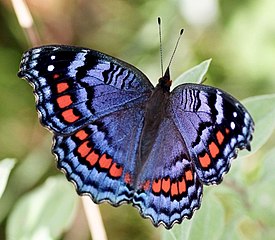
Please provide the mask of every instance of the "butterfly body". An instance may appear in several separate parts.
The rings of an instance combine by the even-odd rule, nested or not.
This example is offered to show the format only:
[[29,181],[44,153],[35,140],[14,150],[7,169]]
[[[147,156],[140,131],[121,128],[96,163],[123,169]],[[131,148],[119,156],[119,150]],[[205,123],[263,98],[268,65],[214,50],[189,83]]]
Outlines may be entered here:
[[150,218],[155,226],[162,224],[167,228],[171,228],[173,224],[192,217],[194,210],[199,208],[202,196],[203,184],[211,184],[220,183],[224,174],[229,171],[231,159],[235,158],[237,149],[250,148],[254,123],[246,109],[234,98],[220,89],[200,84],[182,84],[170,92],[171,81],[168,69],[155,88],[144,74],[131,65],[110,56],[93,50],[76,47],[53,45],[31,49],[24,54],[20,65],[19,76],[26,79],[33,87],[41,123],[53,132],[54,136],[53,152],[57,158],[57,167],[65,171],[68,179],[75,183],[77,192],[81,195],[88,193],[96,204],[106,200],[114,206],[129,202],[139,209],[142,216]]

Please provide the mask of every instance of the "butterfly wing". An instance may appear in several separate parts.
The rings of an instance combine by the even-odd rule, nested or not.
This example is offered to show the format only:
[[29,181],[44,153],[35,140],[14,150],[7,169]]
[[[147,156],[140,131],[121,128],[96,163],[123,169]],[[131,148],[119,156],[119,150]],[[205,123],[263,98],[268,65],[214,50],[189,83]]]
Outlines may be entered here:
[[67,178],[75,183],[79,194],[89,194],[96,203],[107,199],[113,205],[131,201],[133,193],[133,181],[137,148],[144,120],[144,112],[145,104],[152,91],[153,87],[145,75],[132,66],[122,61],[93,50],[67,46],[44,46],[29,50],[24,55],[20,65],[19,77],[26,78],[34,88],[38,112],[40,113],[41,123],[54,133],[54,142],[53,151],[58,160],[58,167],[66,172]]
[[154,144],[147,160],[141,170],[138,178],[137,189],[134,195],[133,203],[140,211],[142,216],[150,218],[155,226],[162,224],[169,229],[177,222],[179,223],[185,218],[191,218],[195,209],[199,209],[201,200],[203,187],[200,181],[192,163],[185,143],[181,135],[173,121],[169,116],[166,116],[160,125]]
[[133,108],[125,110],[121,110],[99,119],[79,130],[72,135],[66,136],[59,135],[55,136],[55,141],[53,149],[54,154],[57,155],[58,163],[58,168],[65,170],[67,178],[71,181],[75,183],[77,190],[80,195],[87,194],[91,196],[94,202],[99,203],[105,200],[116,206],[124,202],[129,202],[132,200],[134,191],[133,180],[135,176],[136,158],[139,140],[144,122],[144,112],[141,108]]
[[145,151],[146,159],[139,159],[141,149],[146,107],[153,90],[151,83],[139,70],[124,62],[93,50],[66,46],[47,46],[32,49],[25,53],[21,62],[19,76],[25,78],[33,85],[42,124],[54,132],[54,142],[53,151],[58,160],[58,167],[66,172],[67,178],[75,183],[79,194],[89,194],[96,203],[106,200],[116,206],[124,202],[132,202],[140,211],[142,216],[150,218],[155,226],[161,224],[170,229],[175,222],[180,222],[185,218],[191,218],[194,210],[199,208],[202,194],[202,183],[207,184],[219,183],[222,179],[223,174],[229,170],[231,159],[235,157],[237,148],[250,148],[249,142],[252,137],[253,121],[248,113],[240,103],[228,94],[216,88],[193,84],[185,84],[174,89],[170,95],[156,135],[150,141],[150,152]]
[[45,46],[32,49],[28,51],[23,55],[18,76],[22,78],[26,78],[33,87],[37,102],[37,109],[40,114],[41,123],[54,132],[66,135],[76,131],[91,122],[99,118],[120,110],[127,107],[132,107],[141,104],[150,96],[153,86],[144,74],[134,67],[122,61],[99,52],[93,50],[68,46],[60,46]]
[[237,149],[241,149],[246,148],[250,151],[250,143],[254,126],[253,120],[247,111],[241,103],[227,93],[219,89],[208,86],[195,84],[185,84],[179,86],[172,91],[168,106],[169,111],[173,113],[173,119],[183,138],[189,151],[191,157],[200,180],[205,184],[216,184],[221,182],[224,174],[229,171],[231,160],[237,156]]
[[243,106],[238,101],[228,94],[219,89],[207,86],[194,84],[184,84],[173,90],[169,97],[166,109],[165,114],[158,130],[157,136],[148,158],[141,170],[138,179],[138,189],[134,194],[133,202],[135,206],[139,208],[142,216],[150,218],[155,226],[162,224],[168,229],[172,227],[175,222],[180,222],[185,218],[191,218],[194,210],[199,208],[202,195],[203,184],[212,184],[221,182],[224,174],[229,170],[231,159],[236,157],[237,149],[245,148],[250,149],[249,141],[251,141],[254,124],[252,118]]

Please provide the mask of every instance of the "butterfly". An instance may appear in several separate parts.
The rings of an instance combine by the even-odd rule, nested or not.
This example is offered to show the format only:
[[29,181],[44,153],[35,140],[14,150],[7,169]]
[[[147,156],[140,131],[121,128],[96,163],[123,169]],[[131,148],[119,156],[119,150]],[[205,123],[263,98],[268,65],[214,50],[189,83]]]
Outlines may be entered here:
[[200,208],[203,189],[203,185],[218,184],[222,181],[223,175],[229,171],[231,160],[237,156],[237,149],[250,149],[254,124],[250,114],[240,102],[227,93],[217,88],[201,84],[181,84],[170,92],[171,84],[169,66],[155,87],[141,71],[126,62],[97,51],[85,48],[60,45],[51,45],[33,48],[24,53],[20,65],[18,76],[27,80],[33,87],[36,100],[36,106],[41,123],[53,133],[53,153],[57,159],[57,167],[65,172],[67,179],[75,184],[77,193],[81,195],[88,194],[96,204],[106,201],[115,206],[127,203],[137,207],[142,217],[150,218],[154,226],[163,225],[168,229],[185,218],[190,219],[196,209]]

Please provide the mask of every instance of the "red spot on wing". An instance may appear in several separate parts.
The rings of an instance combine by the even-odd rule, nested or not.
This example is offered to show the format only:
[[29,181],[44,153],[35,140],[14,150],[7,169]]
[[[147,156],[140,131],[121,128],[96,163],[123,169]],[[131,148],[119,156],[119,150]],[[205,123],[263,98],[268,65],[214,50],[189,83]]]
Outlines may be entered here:
[[178,186],[179,194],[181,194],[185,192],[186,192],[186,183],[184,177],[182,177],[181,180],[178,181]]
[[218,131],[216,134],[216,136],[217,140],[220,145],[223,143],[224,137],[224,136],[221,131]]
[[226,134],[229,134],[230,131],[227,127],[225,130]]
[[214,158],[218,155],[219,151],[219,149],[215,143],[213,142],[212,141],[209,145],[209,150],[212,157],[213,158]]
[[109,171],[110,175],[113,177],[117,178],[121,176],[122,176],[123,169],[122,166],[119,165],[115,163],[113,163]]
[[109,169],[112,163],[112,159],[111,158],[107,158],[106,154],[103,154],[99,160],[99,164],[101,168],[108,169]]
[[142,189],[146,191],[147,190],[149,190],[150,186],[150,180],[146,180],[142,185]]
[[61,93],[67,90],[69,87],[68,83],[64,82],[60,83],[59,83],[56,85],[57,89],[57,93]]
[[86,130],[81,130],[79,131],[75,134],[75,138],[76,136],[79,140],[83,140],[87,138],[88,136],[88,134],[84,131]]
[[152,189],[154,193],[159,193],[161,190],[161,180],[157,179],[153,181],[152,185]]
[[185,177],[187,181],[193,181],[193,174],[191,170],[187,170],[185,173]]
[[164,179],[166,178],[162,179],[162,190],[167,193],[169,192],[170,188],[170,180],[169,176],[167,179]]
[[203,157],[199,157],[199,159],[201,166],[206,168],[210,165],[211,161],[211,160],[208,154],[206,152],[205,155]]
[[126,184],[131,184],[132,183],[132,179],[131,174],[127,172],[124,177],[124,180]]
[[62,116],[66,122],[72,123],[76,121],[80,118],[80,116],[76,116],[73,112],[73,109],[70,109],[66,110],[62,112]]
[[58,74],[54,74],[53,77],[53,79],[57,79],[61,76]]
[[97,155],[94,151],[90,153],[86,158],[86,160],[91,164],[89,165],[94,166],[97,162],[99,158],[99,157],[98,153]]
[[91,147],[88,146],[89,141],[86,141],[80,145],[77,150],[80,155],[82,158],[86,157],[91,150]]
[[175,196],[178,195],[179,191],[178,192],[178,187],[177,182],[175,182],[171,184],[171,196]]
[[63,108],[67,107],[72,104],[71,96],[69,95],[63,95],[65,96],[61,96],[57,98],[57,102],[59,107],[62,108]]

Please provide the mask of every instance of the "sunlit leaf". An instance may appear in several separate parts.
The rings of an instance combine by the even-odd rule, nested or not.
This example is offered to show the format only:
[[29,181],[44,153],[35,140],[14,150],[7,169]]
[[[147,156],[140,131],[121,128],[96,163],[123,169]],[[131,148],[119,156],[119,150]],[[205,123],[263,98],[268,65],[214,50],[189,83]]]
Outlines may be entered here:
[[251,145],[252,147],[252,151],[255,152],[262,146],[265,144],[271,135],[275,128],[275,109],[274,105],[275,101],[275,94],[269,94],[271,95],[266,95],[251,97],[246,99],[242,101],[252,116],[253,119],[255,123],[255,131],[253,135],[253,140]]
[[[42,143],[35,146],[31,152],[24,157],[12,172],[14,173],[10,176],[9,181],[11,187],[7,188],[6,189],[5,193],[1,199],[0,206],[0,222],[5,218],[10,211],[13,206],[14,208],[14,202],[17,200],[18,196],[37,185],[49,170],[49,169],[54,163],[53,157],[50,152],[51,139],[47,137]],[[16,191],[13,190],[16,185]],[[17,182],[20,181],[20,184]]]
[[250,198],[252,213],[253,211],[253,216],[257,218],[261,222],[265,225],[269,225],[270,227],[274,227],[275,205],[274,203],[275,195],[274,187],[275,183],[275,174],[274,176],[275,163],[274,159],[275,153],[275,148],[271,149],[264,157],[262,162],[263,166],[263,170],[261,179],[249,188],[248,189],[248,193]]
[[261,226],[259,225],[258,221],[249,217],[250,216],[243,216],[241,217],[238,222],[237,228],[239,235],[240,239],[267,239],[265,238],[264,238],[261,231],[263,230]]
[[204,77],[207,72],[212,59],[208,59],[188,70],[182,74],[174,81],[173,82],[172,88],[174,88],[179,85],[185,83],[201,83],[204,79]]
[[31,239],[58,239],[63,232],[70,226],[74,216],[78,200],[77,196],[72,185],[67,182],[64,177],[58,176],[60,177],[52,177],[46,180],[46,181],[42,186],[19,199],[12,212],[8,220],[7,227],[7,235],[8,239]]
[[15,164],[15,160],[13,159],[5,159],[1,161],[0,162],[0,199],[1,197],[2,196],[7,184],[10,173]]

